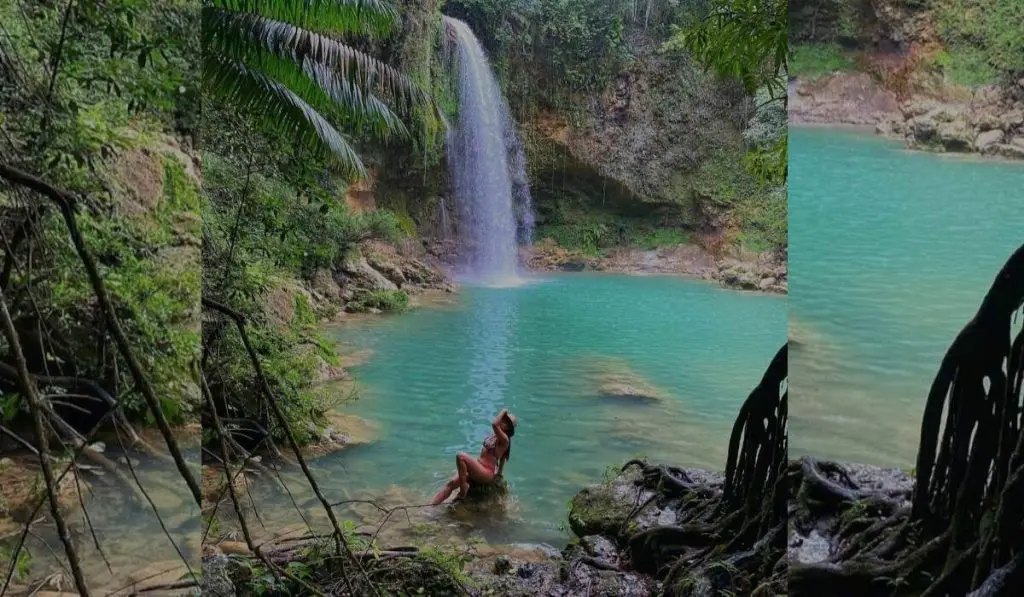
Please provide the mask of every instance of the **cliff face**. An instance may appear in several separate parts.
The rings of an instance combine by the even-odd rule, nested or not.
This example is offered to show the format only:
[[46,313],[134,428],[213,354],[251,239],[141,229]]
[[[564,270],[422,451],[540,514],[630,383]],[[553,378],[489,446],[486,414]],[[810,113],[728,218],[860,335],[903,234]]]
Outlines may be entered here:
[[[530,136],[538,136],[555,149],[560,149],[597,175],[614,181],[639,202],[677,204],[685,202],[689,190],[688,179],[717,151],[742,152],[745,99],[739,86],[717,81],[681,56],[660,53],[660,40],[636,30],[628,38],[629,53],[633,56],[607,87],[594,93],[577,95],[575,104],[569,109],[541,111],[535,119],[521,123]],[[543,179],[543,170],[560,167],[563,163],[550,161],[539,151],[534,150],[529,157],[536,158],[535,172]]]
[[[792,0],[790,21],[791,38],[799,43],[838,42],[855,70],[836,71],[817,80],[798,77],[790,83],[790,119],[798,123],[874,125],[878,133],[903,139],[909,148],[941,152],[972,152],[1014,159],[1024,159],[1024,78],[1014,74],[1013,65],[1022,63],[1020,52],[1014,53],[1019,35],[1012,20],[1005,23],[987,13],[1006,8],[1002,0],[970,0],[978,18],[990,18],[975,29],[965,28],[958,4],[931,3],[918,0]],[[1005,30],[993,31],[993,17]]]
[[930,43],[935,41],[936,33],[926,0],[789,0],[790,43],[827,42],[838,42],[846,46],[872,51],[893,52],[906,52],[913,43]]
[[[547,235],[546,226],[595,226],[604,230],[631,228],[612,239],[604,236],[601,246],[614,245],[632,234],[651,234],[656,228],[674,228],[680,236],[691,230],[719,234],[727,222],[720,207],[703,205],[710,184],[746,175],[741,165],[746,148],[742,133],[750,114],[750,102],[738,84],[720,81],[680,53],[662,52],[668,28],[624,23],[618,60],[594,57],[594,70],[617,64],[603,84],[570,91],[568,82],[546,75],[552,53],[536,40],[539,31],[506,31],[517,41],[486,48],[506,93],[526,151],[530,187],[539,231]],[[429,152],[388,149],[377,164],[380,175],[371,189],[375,205],[409,215],[411,226],[427,240],[441,236],[443,229],[458,225],[449,193],[443,147],[436,146]],[[436,95],[450,94],[452,82],[439,51],[441,43],[434,35],[405,35],[393,50],[403,70],[426,78]],[[405,3],[403,19],[420,28],[441,26],[436,0],[418,0]],[[466,17],[486,47],[497,33]],[[729,163],[729,171],[711,171],[709,163]]]

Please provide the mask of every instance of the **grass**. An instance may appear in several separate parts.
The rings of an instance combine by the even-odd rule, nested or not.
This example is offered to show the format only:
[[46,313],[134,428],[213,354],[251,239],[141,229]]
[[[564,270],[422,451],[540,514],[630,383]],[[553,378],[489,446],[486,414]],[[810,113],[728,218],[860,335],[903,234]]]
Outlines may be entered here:
[[688,243],[690,239],[689,233],[677,228],[660,228],[645,234],[641,234],[633,239],[631,246],[645,250],[654,250],[666,246],[674,246]]
[[607,219],[595,218],[588,220],[581,218],[571,223],[544,225],[539,227],[535,236],[539,239],[551,238],[560,248],[581,252],[587,255],[596,256],[602,254],[605,250],[618,247],[630,247],[646,250],[653,250],[666,246],[675,246],[689,242],[689,234],[680,228],[670,227],[658,227],[646,222],[638,222],[625,219]]
[[953,84],[970,88],[976,88],[997,83],[999,79],[999,73],[989,62],[985,53],[978,47],[966,46],[947,48],[939,52],[934,59],[934,64],[942,69],[946,79]]
[[813,43],[793,46],[790,51],[789,64],[789,73],[809,81],[814,81],[834,72],[841,71],[849,71],[855,68],[854,59],[837,44],[833,43]]

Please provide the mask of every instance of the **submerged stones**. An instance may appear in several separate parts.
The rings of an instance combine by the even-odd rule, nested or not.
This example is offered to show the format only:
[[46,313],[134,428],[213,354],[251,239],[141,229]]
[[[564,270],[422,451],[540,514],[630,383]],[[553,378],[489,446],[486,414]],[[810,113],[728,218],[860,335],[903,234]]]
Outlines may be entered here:
[[318,441],[303,447],[304,453],[313,458],[320,457],[351,447],[370,444],[376,441],[380,434],[380,428],[378,424],[354,415],[338,411],[330,411],[325,415],[326,424],[322,429],[312,424],[310,431],[318,436]]
[[643,401],[659,401],[667,398],[667,394],[633,370],[630,364],[623,359],[610,357],[595,357],[582,364],[586,377],[595,379],[596,395],[603,398]]

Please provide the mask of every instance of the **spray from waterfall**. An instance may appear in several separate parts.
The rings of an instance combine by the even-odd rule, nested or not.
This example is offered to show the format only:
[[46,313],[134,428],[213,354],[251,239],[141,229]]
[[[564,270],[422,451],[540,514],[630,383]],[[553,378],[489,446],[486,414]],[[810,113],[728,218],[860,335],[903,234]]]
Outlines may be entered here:
[[518,244],[531,242],[534,222],[523,149],[507,106],[482,46],[466,23],[445,16],[447,30],[456,46],[459,111],[457,123],[450,132],[448,147],[449,165],[459,217],[459,226],[467,276],[473,281],[486,284],[503,284],[517,279],[519,271]]

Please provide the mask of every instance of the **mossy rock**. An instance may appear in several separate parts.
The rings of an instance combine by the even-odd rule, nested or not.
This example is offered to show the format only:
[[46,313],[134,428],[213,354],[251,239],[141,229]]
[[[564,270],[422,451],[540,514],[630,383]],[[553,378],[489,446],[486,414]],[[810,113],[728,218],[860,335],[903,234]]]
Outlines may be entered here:
[[495,500],[503,500],[510,494],[508,483],[501,477],[497,477],[490,483],[486,484],[471,482],[469,491],[463,501],[468,503],[477,502],[487,502]]
[[632,508],[630,503],[622,499],[614,486],[607,485],[589,487],[582,490],[573,497],[570,506],[569,519],[570,527],[577,536],[602,535],[617,537]]

